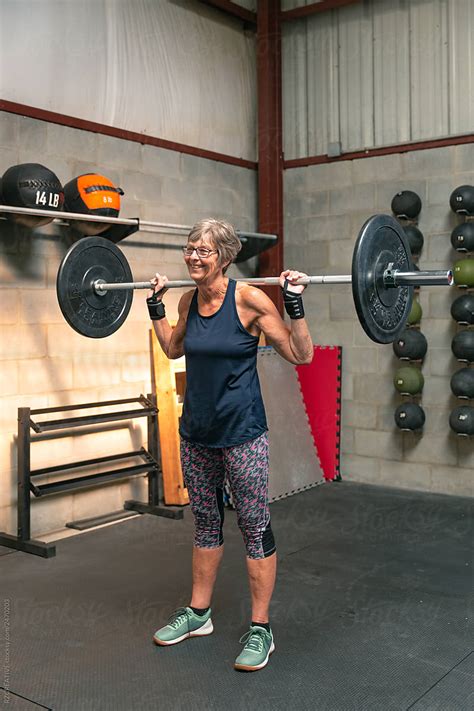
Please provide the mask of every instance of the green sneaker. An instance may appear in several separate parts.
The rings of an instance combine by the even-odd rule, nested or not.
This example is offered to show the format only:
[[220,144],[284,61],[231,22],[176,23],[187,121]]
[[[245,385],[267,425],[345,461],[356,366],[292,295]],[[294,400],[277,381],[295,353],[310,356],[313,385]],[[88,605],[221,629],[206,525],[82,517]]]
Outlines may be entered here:
[[211,608],[202,616],[196,615],[190,607],[181,607],[174,611],[170,617],[167,625],[161,628],[154,634],[153,639],[154,643],[158,645],[165,646],[176,644],[190,637],[210,635],[213,631],[213,626],[211,618]]
[[261,669],[267,665],[269,657],[273,652],[275,648],[272,631],[268,632],[265,628],[258,626],[251,626],[248,632],[242,636],[239,642],[245,645],[242,651],[235,661],[234,668],[239,670],[254,671]]

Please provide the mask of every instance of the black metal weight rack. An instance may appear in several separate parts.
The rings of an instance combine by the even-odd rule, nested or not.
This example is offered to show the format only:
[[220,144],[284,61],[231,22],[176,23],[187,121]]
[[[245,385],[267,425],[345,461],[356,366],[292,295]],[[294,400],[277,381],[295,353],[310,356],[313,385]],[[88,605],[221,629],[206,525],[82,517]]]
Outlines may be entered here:
[[[66,491],[75,491],[115,480],[146,474],[148,479],[148,502],[130,500],[123,502],[125,510],[179,519],[183,517],[183,510],[159,506],[162,499],[161,470],[158,433],[158,411],[154,394],[140,397],[59,407],[32,409],[26,407],[18,408],[18,490],[17,513],[18,519],[17,536],[0,531],[0,545],[47,558],[57,555],[55,544],[31,539],[31,491],[37,498]],[[147,417],[148,449],[142,447],[138,450],[32,470],[30,466],[31,443],[56,436],[47,433],[65,430],[60,436],[74,435],[74,428],[85,427],[101,423],[132,419],[139,417]],[[134,457],[142,457],[142,463],[78,477],[42,484],[34,483],[33,478],[96,465],[102,465]],[[32,419],[32,415],[123,405],[136,403],[140,406],[114,412],[38,421]]]

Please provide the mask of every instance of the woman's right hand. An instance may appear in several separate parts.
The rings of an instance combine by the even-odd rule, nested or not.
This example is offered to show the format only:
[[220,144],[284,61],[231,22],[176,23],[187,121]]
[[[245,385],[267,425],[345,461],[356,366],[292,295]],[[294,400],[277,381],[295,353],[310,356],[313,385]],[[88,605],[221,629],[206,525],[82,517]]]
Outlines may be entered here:
[[156,273],[154,277],[150,281],[153,288],[147,292],[147,299],[150,298],[155,294],[160,302],[167,290],[166,285],[169,281],[167,276]]

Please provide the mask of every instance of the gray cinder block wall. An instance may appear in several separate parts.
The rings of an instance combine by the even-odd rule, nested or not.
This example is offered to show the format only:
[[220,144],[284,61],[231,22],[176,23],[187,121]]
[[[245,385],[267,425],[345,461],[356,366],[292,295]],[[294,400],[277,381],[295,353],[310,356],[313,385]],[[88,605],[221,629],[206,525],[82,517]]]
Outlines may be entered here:
[[[70,229],[53,223],[32,231],[0,219],[0,513],[0,530],[16,532],[16,455],[17,407],[39,408],[138,396],[151,391],[149,340],[150,325],[144,300],[145,292],[136,292],[130,315],[120,330],[106,339],[88,339],[74,332],[64,321],[56,300],[55,284],[59,263],[72,242]],[[241,229],[257,229],[256,171],[188,155],[0,112],[0,175],[11,165],[27,162],[40,162],[56,172],[63,183],[84,172],[102,172],[125,190],[120,216],[189,225],[206,216],[225,218]],[[61,529],[66,522],[121,509],[125,499],[146,497],[145,481],[141,478],[70,494],[32,500],[32,537]],[[85,436],[65,438],[36,443],[32,448],[32,469],[137,448],[146,443],[146,422],[137,419],[120,427]],[[187,276],[180,251],[165,248],[171,244],[184,244],[185,236],[138,232],[118,244],[130,262],[135,281],[151,279],[156,270],[174,278]],[[165,297],[170,318],[177,319],[177,302],[182,291],[172,290]],[[247,274],[256,265],[245,262],[240,269],[233,265],[229,274]]]
[[[357,321],[350,286],[310,286],[305,294],[305,306],[315,343],[343,346],[342,421],[341,473],[344,479],[435,492],[469,495],[474,493],[474,448],[472,440],[458,437],[449,429],[449,413],[459,402],[451,394],[450,377],[460,366],[451,353],[451,341],[457,327],[450,314],[450,305],[459,292],[457,288],[422,287],[419,297],[423,310],[421,329],[428,341],[428,353],[422,368],[425,384],[421,402],[426,414],[426,422],[422,436],[400,432],[394,423],[393,412],[402,400],[391,382],[399,362],[390,345],[375,345],[365,334]],[[411,189],[419,194],[423,203],[418,225],[426,239],[419,261],[420,269],[448,269],[459,256],[451,247],[450,233],[459,220],[449,208],[449,195],[457,185],[474,183],[474,147],[473,143],[463,145],[289,169],[284,173],[285,247],[285,264],[316,274],[323,272],[338,274],[350,273],[352,252],[360,227],[369,216],[382,212],[390,213],[391,199],[398,190]]]

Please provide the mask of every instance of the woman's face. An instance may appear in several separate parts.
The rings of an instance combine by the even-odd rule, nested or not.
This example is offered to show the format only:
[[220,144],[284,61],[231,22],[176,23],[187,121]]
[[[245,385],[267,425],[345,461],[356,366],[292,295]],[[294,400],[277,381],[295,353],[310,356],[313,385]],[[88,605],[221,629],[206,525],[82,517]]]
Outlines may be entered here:
[[[186,244],[188,248],[193,250],[192,254],[188,255],[184,255],[190,277],[198,284],[208,280],[210,277],[222,274],[222,269],[219,263],[219,256],[215,248],[207,235],[203,235],[195,242]],[[208,255],[205,257],[203,252],[200,256],[196,250],[208,250]]]

